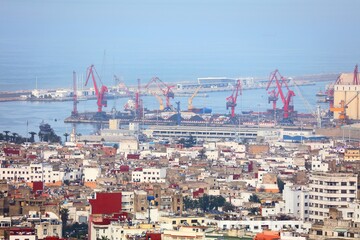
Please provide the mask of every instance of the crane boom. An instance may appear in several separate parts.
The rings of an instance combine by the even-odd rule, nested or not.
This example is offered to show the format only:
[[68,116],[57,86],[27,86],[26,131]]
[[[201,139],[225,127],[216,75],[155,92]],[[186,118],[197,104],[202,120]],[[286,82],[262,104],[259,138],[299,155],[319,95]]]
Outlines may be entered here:
[[237,105],[237,98],[240,92],[240,96],[242,93],[241,81],[239,80],[237,80],[237,82],[233,90],[232,95],[226,98],[226,109],[232,108],[231,109],[231,118],[234,118],[235,116],[235,108]]
[[169,85],[165,84],[162,80],[157,77],[153,77],[148,83],[145,87],[146,89],[147,87],[148,91],[151,84],[156,84],[156,85],[165,97],[166,99],[166,106],[165,110],[169,110],[172,109],[172,106],[170,102],[170,98],[174,99],[174,93],[172,90],[172,88],[176,87],[173,85]]
[[200,86],[196,88],[196,89],[192,95],[193,96],[189,97],[188,102],[188,109],[189,111],[193,109],[193,104],[192,106],[193,99],[198,93],[201,88],[202,88],[201,84]]
[[[102,112],[102,107],[107,107],[107,102],[105,96],[106,92],[108,92],[108,88],[102,83],[100,78],[93,64],[87,69],[87,77],[85,85],[86,87],[91,76],[93,83],[95,92],[97,99],[98,113]],[[94,71],[98,77],[98,78],[102,85],[99,92],[99,90],[96,81],[96,80],[95,76]]]
[[[272,91],[268,92],[270,94],[268,99],[269,103],[273,101],[273,110],[276,111],[276,100],[277,102],[279,95],[283,103],[283,118],[286,119],[289,117],[289,113],[293,111],[293,106],[289,105],[291,104],[291,101],[293,96],[294,98],[295,94],[292,90],[291,91],[287,83],[287,79],[282,76],[278,70],[277,68],[275,71],[270,74],[270,78],[266,89],[268,91],[271,85],[275,85],[275,87]],[[283,91],[283,86],[287,90],[287,94],[285,95]]]
[[159,104],[159,110],[161,111],[165,110],[164,109],[163,99],[160,97],[162,96],[160,96],[155,92],[151,92],[152,95],[158,100]]

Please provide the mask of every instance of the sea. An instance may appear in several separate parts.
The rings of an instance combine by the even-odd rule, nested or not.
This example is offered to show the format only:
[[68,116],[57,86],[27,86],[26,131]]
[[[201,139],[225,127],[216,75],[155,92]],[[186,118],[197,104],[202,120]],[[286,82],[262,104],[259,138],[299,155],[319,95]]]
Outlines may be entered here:
[[[40,102],[20,101],[0,102],[1,109],[0,114],[0,131],[8,130],[17,133],[23,136],[28,136],[29,131],[39,132],[39,125],[43,122],[50,124],[57,135],[63,136],[64,133],[70,133],[74,125],[69,123],[64,123],[64,119],[70,116],[73,105],[71,101],[57,102]],[[315,112],[318,104],[323,110],[327,109],[329,104],[317,103],[317,99],[316,94],[319,90],[323,90],[329,82],[318,82],[313,85],[298,86],[293,88],[296,95],[293,99],[295,108],[298,112],[303,113]],[[273,106],[268,103],[268,95],[266,89],[251,89],[244,90],[238,98],[238,103],[236,108],[236,112],[247,111],[265,111]],[[208,93],[206,97],[201,94],[193,99],[193,105],[198,108],[205,107],[212,108],[213,113],[228,114],[230,110],[226,110],[226,97],[230,96],[232,92],[216,92]],[[97,124],[75,124],[77,133],[85,134],[96,134],[99,128]],[[108,106],[103,110],[110,111],[114,107],[119,111],[124,111],[124,106],[128,98],[108,99]],[[79,101],[78,108],[78,112],[94,112],[97,108],[95,99],[94,100]],[[153,110],[158,109],[159,106],[157,100],[152,96],[143,96],[144,107]],[[175,105],[175,101],[180,101],[180,109],[187,109],[187,97],[176,97],[171,101]],[[281,101],[279,100],[277,105],[281,106]]]

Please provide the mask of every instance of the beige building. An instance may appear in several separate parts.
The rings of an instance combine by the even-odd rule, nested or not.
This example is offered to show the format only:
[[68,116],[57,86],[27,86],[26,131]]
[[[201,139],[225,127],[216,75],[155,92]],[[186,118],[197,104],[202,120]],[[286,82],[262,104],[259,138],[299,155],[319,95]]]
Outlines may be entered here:
[[315,172],[310,175],[310,182],[309,186],[311,190],[309,192],[309,220],[316,222],[322,221],[327,218],[329,218],[329,209],[336,208],[346,208],[349,202],[354,202],[357,198],[357,194],[358,178],[357,174],[351,173],[346,173],[330,172],[326,173],[322,172]]
[[[336,111],[334,111],[334,119],[338,119],[341,118],[341,108],[345,107],[345,113],[348,119],[356,120],[360,120],[360,85],[353,85],[354,73],[342,73],[339,77],[334,87],[334,107],[339,109]],[[358,79],[360,79],[360,75],[358,73]]]
[[355,161],[360,160],[360,149],[356,148],[351,148],[346,149],[346,150],[344,154],[344,160],[347,161]]

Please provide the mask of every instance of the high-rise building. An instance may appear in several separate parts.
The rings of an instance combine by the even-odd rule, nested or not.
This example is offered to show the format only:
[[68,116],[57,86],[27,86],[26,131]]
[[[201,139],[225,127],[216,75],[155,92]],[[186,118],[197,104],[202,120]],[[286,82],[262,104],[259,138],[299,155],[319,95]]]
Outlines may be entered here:
[[358,178],[357,174],[352,173],[320,172],[313,172],[310,176],[309,208],[309,220],[317,222],[329,217],[329,209],[334,208],[347,207],[348,203],[353,201],[357,198],[357,194]]

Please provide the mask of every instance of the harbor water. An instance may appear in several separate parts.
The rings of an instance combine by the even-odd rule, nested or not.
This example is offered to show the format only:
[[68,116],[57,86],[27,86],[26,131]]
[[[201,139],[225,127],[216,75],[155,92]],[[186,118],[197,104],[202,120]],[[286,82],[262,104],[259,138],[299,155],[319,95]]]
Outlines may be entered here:
[[[1,108],[0,115],[0,131],[8,130],[24,136],[30,131],[38,132],[41,122],[49,123],[58,135],[71,132],[73,125],[64,123],[64,119],[70,116],[73,105],[71,101],[63,102],[37,102],[16,101],[12,102],[4,102],[0,103]],[[295,110],[301,113],[308,113],[315,110],[318,104],[325,110],[329,104],[323,104],[317,103],[317,99],[316,94],[320,89],[324,89],[329,82],[319,82],[314,85],[310,85],[295,87],[293,89],[295,93],[294,102]],[[247,111],[251,110],[255,112],[270,109],[272,105],[268,103],[268,92],[264,89],[253,89],[249,90],[244,90],[238,98],[238,103],[236,108],[236,112]],[[217,92],[209,93],[207,97],[195,97],[193,101],[194,107],[207,107],[212,108],[212,113],[227,114],[230,110],[226,110],[225,99],[232,94],[230,92]],[[97,110],[96,100],[79,101],[78,108],[78,112],[93,112]],[[124,111],[124,106],[128,99],[126,98],[108,100],[108,106],[103,110],[110,111],[114,107],[119,111]],[[76,124],[77,133],[86,134],[95,133],[99,126],[91,124]],[[152,96],[143,96],[144,107],[151,110],[156,110],[159,106],[157,100]],[[180,101],[181,110],[187,110],[187,97],[176,97],[172,102],[174,106],[176,101]],[[282,106],[280,98],[278,101],[278,107]]]

